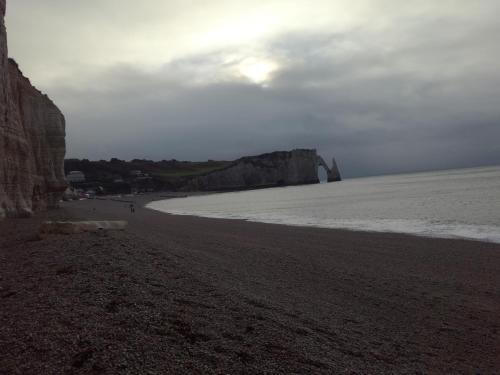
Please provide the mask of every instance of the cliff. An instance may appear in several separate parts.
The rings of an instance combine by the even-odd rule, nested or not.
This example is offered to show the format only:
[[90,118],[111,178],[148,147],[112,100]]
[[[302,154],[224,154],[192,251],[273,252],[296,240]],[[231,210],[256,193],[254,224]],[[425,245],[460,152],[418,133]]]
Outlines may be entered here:
[[227,167],[199,176],[193,178],[185,185],[185,190],[238,190],[278,186],[309,184],[318,183],[318,166],[319,160],[316,150],[300,149],[289,151],[281,151],[255,156],[245,157],[235,161]]
[[8,58],[6,31],[4,23],[5,7],[5,0],[0,0],[0,148],[0,217],[29,215],[36,211],[56,206],[66,186],[64,178],[65,124],[64,116],[49,98],[33,87],[28,79],[23,75],[14,61]]

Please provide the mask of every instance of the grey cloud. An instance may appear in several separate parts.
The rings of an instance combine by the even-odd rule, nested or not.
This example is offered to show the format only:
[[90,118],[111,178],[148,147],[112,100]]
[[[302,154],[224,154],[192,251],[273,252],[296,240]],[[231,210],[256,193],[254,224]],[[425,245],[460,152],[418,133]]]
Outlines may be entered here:
[[316,147],[325,157],[336,156],[345,175],[352,176],[500,163],[500,106],[500,76],[494,63],[500,56],[495,36],[500,34],[499,26],[488,19],[461,27],[457,22],[431,18],[400,27],[398,35],[389,35],[387,29],[369,37],[360,29],[341,34],[331,34],[323,32],[284,34],[261,48],[283,64],[267,88],[241,81],[229,81],[216,77],[203,82],[192,77],[204,77],[221,66],[233,50],[222,50],[175,60],[152,73],[124,64],[90,72],[85,85],[55,84],[47,89],[67,114],[69,156],[97,159],[111,157],[165,159],[172,158],[193,160],[214,159],[230,159],[249,154],[298,147]]

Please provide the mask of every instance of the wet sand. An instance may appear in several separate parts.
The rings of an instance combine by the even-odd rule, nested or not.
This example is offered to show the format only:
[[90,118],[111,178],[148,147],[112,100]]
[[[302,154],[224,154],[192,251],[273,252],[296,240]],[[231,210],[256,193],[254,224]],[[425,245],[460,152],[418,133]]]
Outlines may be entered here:
[[80,219],[124,219],[130,221],[126,231],[93,233],[39,238],[35,232],[45,216],[0,222],[0,374],[237,374],[426,373],[496,374],[500,368],[500,245],[462,240],[431,239],[395,234],[353,232],[168,215],[142,208],[139,201],[135,214],[131,214],[125,202],[95,200],[65,203],[64,208],[49,213],[48,217]]

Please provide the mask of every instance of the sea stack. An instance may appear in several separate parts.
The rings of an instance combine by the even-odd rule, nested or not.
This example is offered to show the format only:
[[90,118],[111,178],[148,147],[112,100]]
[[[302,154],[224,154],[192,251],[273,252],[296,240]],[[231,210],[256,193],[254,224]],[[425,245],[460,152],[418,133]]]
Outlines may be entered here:
[[63,114],[48,97],[32,86],[28,78],[24,77],[16,62],[8,57],[7,38],[4,20],[6,5],[6,0],[0,0],[0,156],[0,218],[7,217],[29,216],[35,212],[56,206],[66,187],[64,176],[65,134],[65,120]]
[[333,158],[332,161],[332,166],[329,172],[328,173],[327,181],[330,182],[337,182],[342,180],[340,172],[337,164],[335,158]]

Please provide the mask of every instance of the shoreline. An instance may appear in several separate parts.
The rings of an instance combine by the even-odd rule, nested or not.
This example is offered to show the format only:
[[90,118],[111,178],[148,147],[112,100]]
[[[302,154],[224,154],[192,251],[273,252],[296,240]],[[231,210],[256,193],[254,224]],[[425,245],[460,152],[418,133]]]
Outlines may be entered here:
[[[161,213],[165,215],[180,216],[218,220],[224,220],[239,221],[251,223],[258,223],[272,225],[280,225],[292,227],[310,228],[314,228],[337,231],[345,231],[353,233],[357,233],[399,235],[421,238],[479,242],[500,245],[500,240],[487,239],[463,236],[459,235],[448,235],[440,233],[433,235],[429,233],[421,233],[392,230],[379,230],[361,229],[357,227],[338,227],[322,225],[285,223],[281,222],[266,221],[248,218],[232,218],[213,216],[207,216],[178,213],[172,213],[153,208],[147,207],[150,203],[175,199],[179,199],[216,194],[237,193],[241,191],[218,191],[216,192],[158,192],[129,196],[124,196],[122,200],[114,199],[115,196],[105,196],[105,198],[98,198],[92,199],[99,201],[108,201],[118,203],[133,203],[147,209]],[[172,194],[170,197],[162,196],[162,194]],[[484,225],[469,225],[473,227],[478,227]],[[93,201],[90,198],[82,201]],[[131,200],[125,200],[128,198],[135,198]],[[64,202],[63,205],[66,204],[73,202]]]
[[[73,373],[263,373],[416,373],[488,373],[500,368],[497,337],[500,330],[500,245],[466,240],[435,239],[394,233],[376,233],[258,223],[239,220],[170,215],[137,206],[135,214],[130,214],[126,203],[88,200],[65,203],[64,208],[30,219],[17,219],[0,223],[0,298],[3,307],[0,312],[0,369],[27,374],[50,373],[66,371]],[[129,225],[125,231],[89,233],[40,239],[36,237],[37,225],[46,219],[128,220]]]
[[[380,229],[364,229],[359,225],[330,226],[323,224],[303,224],[305,223],[284,222],[277,220],[273,220],[257,218],[252,218],[234,217],[232,218],[214,215],[194,215],[189,213],[179,212],[170,212],[164,211],[160,208],[147,207],[153,203],[171,199],[176,199],[207,195],[208,194],[198,194],[188,195],[181,197],[171,197],[167,199],[156,199],[148,200],[147,198],[142,200],[141,204],[144,208],[170,215],[197,217],[211,219],[234,220],[240,220],[248,222],[261,223],[275,225],[282,225],[294,227],[317,228],[355,232],[378,233],[399,234],[418,237],[438,239],[463,240],[469,241],[491,243],[496,244],[500,244],[500,238],[493,237],[481,237],[470,235],[469,236],[456,234],[452,234],[454,231],[447,231],[443,229],[441,232],[411,231],[405,231],[390,228],[390,225]],[[475,229],[480,228],[484,229],[486,227],[491,228],[487,225],[471,224],[462,224],[462,227],[466,227]],[[449,225],[444,225],[434,224],[434,227],[441,227],[449,228]],[[223,194],[226,192],[208,193],[209,194]],[[402,220],[393,220],[391,221],[400,223]],[[344,220],[344,223],[348,222],[353,220]],[[382,220],[383,223],[392,220]],[[373,222],[373,220],[365,220],[368,222]],[[408,220],[411,221],[419,221],[417,220]],[[371,225],[367,224],[368,228]]]
[[144,207],[144,208],[159,212],[166,215],[179,216],[184,216],[194,218],[202,218],[212,220],[224,220],[239,221],[251,223],[257,223],[271,225],[278,225],[290,227],[307,228],[313,228],[336,231],[346,231],[354,234],[358,233],[373,234],[385,234],[389,235],[393,234],[412,237],[432,239],[437,239],[463,241],[467,241],[500,245],[500,242],[494,240],[478,239],[472,237],[458,236],[452,236],[421,234],[400,231],[380,230],[365,230],[356,228],[338,227],[333,227],[317,225],[311,225],[275,222],[236,218],[230,218],[211,216],[202,216],[187,214],[174,213],[164,212],[160,210]]

